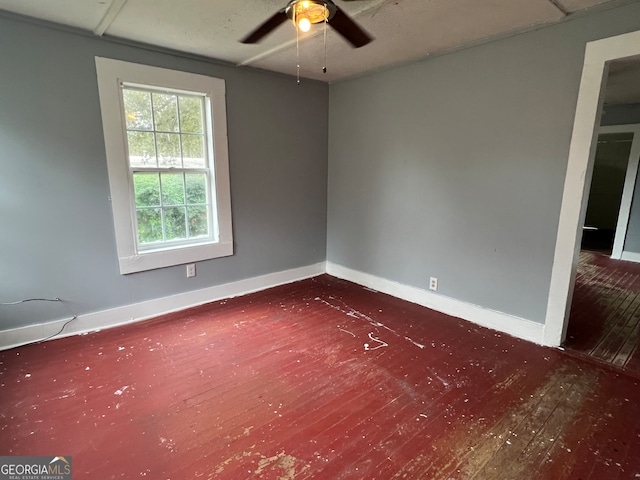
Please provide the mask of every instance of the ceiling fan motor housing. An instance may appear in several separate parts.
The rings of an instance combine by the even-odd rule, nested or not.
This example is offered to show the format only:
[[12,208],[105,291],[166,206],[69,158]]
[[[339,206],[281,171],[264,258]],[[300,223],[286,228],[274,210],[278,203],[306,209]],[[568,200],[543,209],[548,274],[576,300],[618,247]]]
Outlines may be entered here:
[[257,43],[288,19],[292,20],[298,31],[308,31],[311,24],[326,22],[339,34],[355,48],[361,47],[371,42],[374,38],[364,30],[331,0],[289,0],[286,6],[278,11],[240,41],[249,44]]
[[295,23],[297,18],[304,16],[309,20],[311,24],[315,24],[330,20],[336,12],[336,7],[334,3],[330,1],[308,0],[291,0],[285,10],[287,17]]

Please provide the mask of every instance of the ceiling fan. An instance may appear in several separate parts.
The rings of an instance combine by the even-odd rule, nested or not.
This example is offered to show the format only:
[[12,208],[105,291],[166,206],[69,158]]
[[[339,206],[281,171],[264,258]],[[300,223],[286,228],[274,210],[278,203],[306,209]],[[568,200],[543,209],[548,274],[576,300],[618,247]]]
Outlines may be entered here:
[[309,31],[312,24],[320,23],[325,21],[355,48],[361,47],[372,41],[373,37],[369,34],[331,0],[290,0],[286,6],[277,12],[240,41],[247,44],[257,43],[288,19],[292,20],[298,29],[303,32]]

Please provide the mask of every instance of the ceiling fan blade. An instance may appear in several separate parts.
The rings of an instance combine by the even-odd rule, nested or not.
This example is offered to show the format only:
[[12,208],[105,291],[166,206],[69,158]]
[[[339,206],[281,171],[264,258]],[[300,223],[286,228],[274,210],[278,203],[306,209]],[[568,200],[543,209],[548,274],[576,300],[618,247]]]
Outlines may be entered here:
[[330,18],[329,23],[337,32],[356,48],[361,47],[369,43],[373,40],[372,36],[364,30],[353,20],[338,7],[336,6],[335,14]]
[[241,43],[250,44],[257,43],[264,37],[270,33],[288,19],[285,9],[281,9],[271,17],[240,41]]

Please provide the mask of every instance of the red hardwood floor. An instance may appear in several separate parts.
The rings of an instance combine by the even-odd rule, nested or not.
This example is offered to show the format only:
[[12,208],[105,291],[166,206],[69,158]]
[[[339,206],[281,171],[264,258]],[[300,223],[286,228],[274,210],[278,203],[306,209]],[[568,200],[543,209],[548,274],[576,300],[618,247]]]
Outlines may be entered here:
[[612,260],[607,254],[587,251],[582,251],[580,255],[565,347],[573,352],[622,369],[640,379],[640,264],[626,261]]
[[577,359],[557,350],[539,347],[328,276],[323,276],[128,326],[0,352],[0,455],[72,455],[75,479],[323,479],[637,479],[640,475],[640,381],[619,372]]

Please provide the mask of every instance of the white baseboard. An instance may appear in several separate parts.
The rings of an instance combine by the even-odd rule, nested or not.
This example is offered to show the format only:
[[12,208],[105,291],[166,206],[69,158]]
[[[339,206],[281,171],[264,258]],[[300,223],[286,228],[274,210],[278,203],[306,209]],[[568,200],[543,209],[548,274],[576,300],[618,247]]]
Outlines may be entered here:
[[[478,306],[428,291],[355,270],[330,262],[321,262],[316,264],[215,286],[97,312],[79,315],[77,319],[67,325],[57,338],[86,333],[132,323],[226,298],[243,295],[326,273],[425,307],[539,344],[544,345],[544,325],[536,322]],[[0,351],[39,341],[56,334],[69,318],[51,322],[0,331]]]
[[[326,269],[324,261],[316,264],[260,276],[206,288],[142,302],[97,312],[80,315],[66,326],[63,332],[54,338],[60,338],[128,324],[226,298],[239,296],[312,277],[325,273]],[[69,318],[46,323],[21,327],[9,330],[0,331],[0,351],[39,341],[56,334]]]
[[482,307],[430,292],[430,291],[407,285],[351,269],[328,261],[326,267],[329,274],[419,305],[427,307],[433,310],[466,320],[478,325],[500,331],[521,339],[544,345],[544,328],[543,324]]
[[620,258],[622,260],[640,263],[640,253],[631,252],[625,251],[623,251]]

